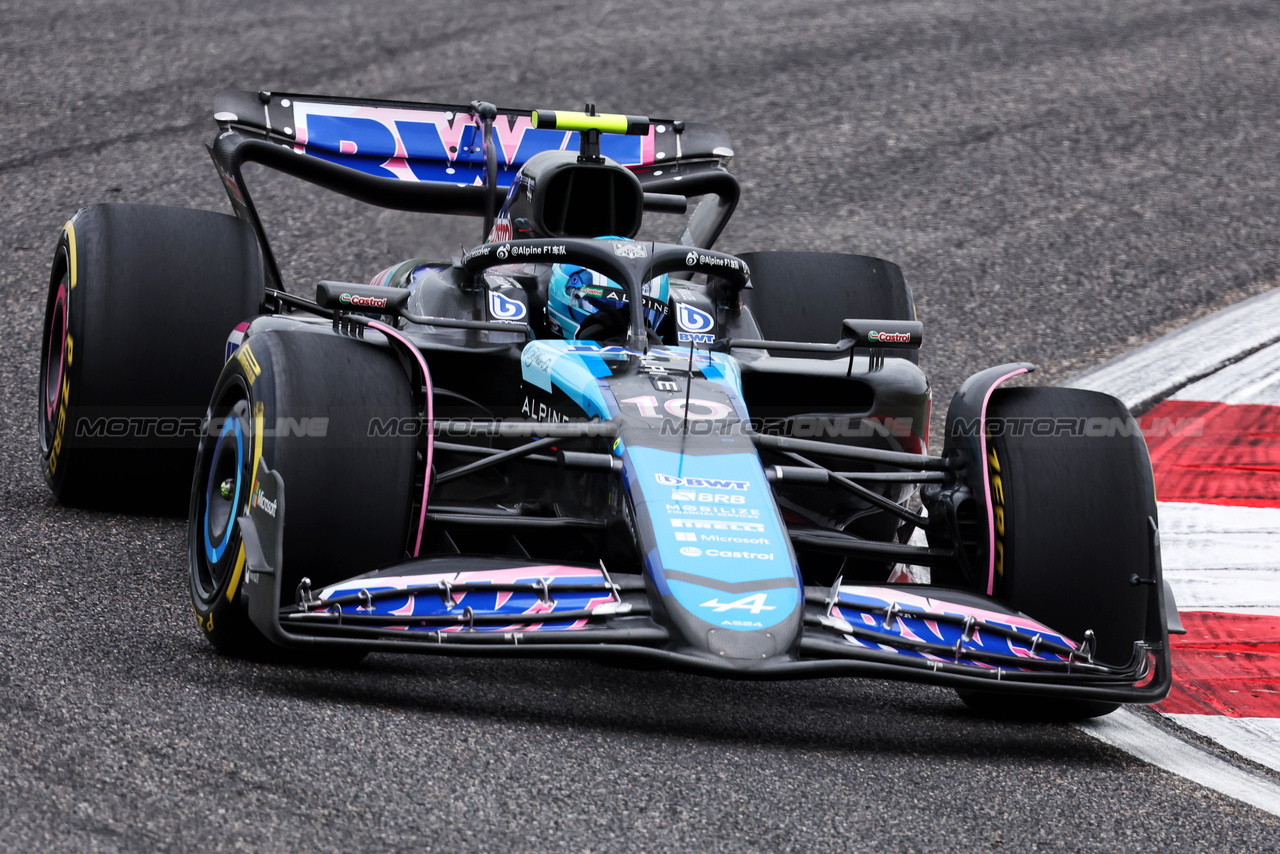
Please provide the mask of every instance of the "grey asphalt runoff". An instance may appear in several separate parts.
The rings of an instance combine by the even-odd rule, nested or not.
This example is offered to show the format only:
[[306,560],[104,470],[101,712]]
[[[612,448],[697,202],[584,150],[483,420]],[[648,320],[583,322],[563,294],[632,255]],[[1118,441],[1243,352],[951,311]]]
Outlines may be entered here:
[[[939,413],[963,376],[986,364],[1029,358],[1051,383],[1207,310],[1274,286],[1280,264],[1280,5],[1271,0],[887,0],[709,3],[528,2],[0,2],[0,851],[294,850],[730,851],[821,850],[1276,850],[1280,821],[1119,753],[1068,726],[1001,723],[973,717],[948,690],[860,680],[746,684],[565,662],[514,663],[373,656],[352,671],[241,663],[214,655],[198,632],[186,598],[185,522],[61,509],[40,480],[35,429],[38,352],[48,264],[59,227],[79,206],[112,200],[229,210],[202,144],[212,139],[211,96],[224,87],[575,109],[590,99],[606,110],[721,122],[733,135],[744,199],[719,248],[857,251],[898,261],[916,290]],[[292,286],[369,273],[421,249],[477,241],[480,228],[376,212],[311,189],[266,180],[269,226]]]

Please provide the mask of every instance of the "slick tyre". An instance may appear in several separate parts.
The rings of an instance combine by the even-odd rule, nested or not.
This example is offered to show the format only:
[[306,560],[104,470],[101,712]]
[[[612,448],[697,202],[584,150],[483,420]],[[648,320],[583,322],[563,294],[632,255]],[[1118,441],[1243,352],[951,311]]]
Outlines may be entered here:
[[[190,488],[189,541],[190,595],[202,632],[218,651],[238,657],[312,660],[276,651],[251,623],[241,594],[245,559],[237,518],[247,512],[259,458],[283,477],[287,502],[283,537],[283,592],[290,601],[303,576],[317,589],[403,558],[406,550],[416,466],[416,439],[411,435],[377,435],[370,422],[413,418],[415,411],[407,376],[392,352],[368,342],[339,337],[321,328],[265,332],[248,338],[225,367],[215,389]],[[325,663],[348,663],[353,657],[325,655]]]
[[[1008,605],[1079,642],[1090,629],[1096,638],[1095,660],[1116,666],[1128,663],[1145,633],[1149,588],[1131,583],[1132,574],[1146,575],[1151,549],[1149,521],[1157,518],[1152,471],[1145,442],[1125,405],[1110,395],[1075,389],[1027,387],[995,390],[988,408],[987,465],[996,542],[994,595]],[[960,695],[972,707],[987,714],[1058,719],[1091,717],[1114,710],[1116,703],[1046,701],[977,692]]]
[[[848,318],[887,320],[916,320],[916,312],[911,290],[897,265],[875,257],[836,253],[770,251],[741,254],[752,271],[752,290],[743,291],[743,302],[749,307],[764,337],[772,340],[826,343],[840,340],[842,320]],[[888,351],[886,355],[905,358],[918,364],[918,351]]]
[[234,217],[203,211],[141,205],[100,205],[82,209],[63,228],[55,252],[45,310],[39,379],[39,442],[45,480],[62,504],[102,509],[180,514],[186,507],[201,419],[225,356],[226,340],[236,324],[258,313],[265,293],[261,255],[251,227]]

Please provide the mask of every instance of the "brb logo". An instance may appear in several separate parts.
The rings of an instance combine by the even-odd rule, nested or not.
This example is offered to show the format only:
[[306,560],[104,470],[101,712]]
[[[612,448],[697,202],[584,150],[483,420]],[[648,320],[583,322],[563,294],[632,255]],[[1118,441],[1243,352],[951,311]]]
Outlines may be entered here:
[[496,320],[502,322],[516,322],[523,319],[527,313],[527,308],[523,303],[508,298],[496,292],[489,292],[489,308],[491,316]]

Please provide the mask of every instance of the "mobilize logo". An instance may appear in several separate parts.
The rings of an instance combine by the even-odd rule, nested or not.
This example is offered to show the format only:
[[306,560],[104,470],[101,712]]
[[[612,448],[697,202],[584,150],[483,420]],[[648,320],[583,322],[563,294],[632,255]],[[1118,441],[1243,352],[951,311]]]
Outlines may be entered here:
[[909,343],[912,339],[911,333],[898,333],[871,331],[868,335],[868,340],[872,342],[883,343]]
[[388,300],[385,298],[365,297],[348,293],[342,293],[339,298],[340,302],[357,307],[380,308],[386,307]]
[[749,482],[743,481],[713,479],[694,477],[679,477],[659,473],[655,475],[658,483],[665,486],[716,489],[726,489],[742,491],[748,490],[750,486]]

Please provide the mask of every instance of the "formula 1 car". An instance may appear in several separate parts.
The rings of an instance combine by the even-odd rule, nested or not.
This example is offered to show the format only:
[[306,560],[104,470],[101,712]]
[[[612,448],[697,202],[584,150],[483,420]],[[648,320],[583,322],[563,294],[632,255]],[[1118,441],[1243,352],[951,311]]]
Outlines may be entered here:
[[[40,370],[40,444],[47,483],[63,503],[121,509],[188,509],[190,593],[201,630],[220,652],[250,657],[281,649],[330,660],[372,652],[575,657],[749,679],[860,675],[952,686],[978,710],[1077,718],[1166,697],[1171,683],[1168,634],[1177,617],[1161,573],[1153,482],[1145,444],[1128,410],[1114,397],[1074,389],[1003,386],[1033,366],[1006,364],[970,376],[950,401],[940,455],[928,454],[931,389],[917,361],[923,332],[900,268],[876,257],[810,252],[721,253],[711,248],[739,201],[728,134],[711,124],[604,114],[350,99],[263,92],[223,92],[214,103],[219,132],[209,151],[236,214],[109,204],[81,209],[60,234],[50,282]],[[460,257],[402,261],[360,284],[321,280],[308,295],[287,291],[241,170],[254,162],[383,208],[483,218],[485,241]],[[673,214],[672,242],[637,238],[649,213]]]

